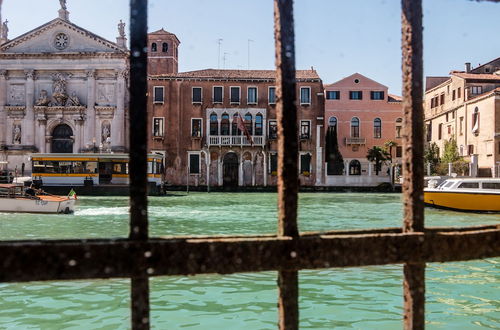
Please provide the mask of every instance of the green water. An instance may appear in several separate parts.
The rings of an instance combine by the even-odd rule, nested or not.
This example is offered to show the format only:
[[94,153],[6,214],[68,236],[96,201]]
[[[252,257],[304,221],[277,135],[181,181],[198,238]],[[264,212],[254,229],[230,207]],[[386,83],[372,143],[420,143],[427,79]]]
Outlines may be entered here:
[[[151,307],[152,329],[275,329],[277,321],[277,293],[275,272],[226,275],[206,275],[186,277],[159,277],[151,279]],[[400,329],[402,325],[402,265],[338,269],[300,271],[300,328]],[[98,280],[94,281],[71,281],[0,284],[0,329],[128,329],[130,322],[129,280]],[[187,196],[150,198],[150,231],[152,236],[167,235],[262,234],[276,232],[276,194],[251,194],[191,193]],[[461,329],[500,328],[500,291],[499,258],[475,261],[443,264],[430,263],[426,271],[426,309],[427,329]],[[78,200],[77,213],[69,216],[62,215],[0,214],[0,240],[50,238],[85,238],[124,237],[128,235],[128,199],[120,197],[82,197]],[[401,204],[399,194],[300,194],[299,224],[301,231],[324,231],[329,230],[392,227],[401,225]],[[426,215],[426,226],[470,226],[484,224],[499,224],[499,215],[475,215],[428,209]]]

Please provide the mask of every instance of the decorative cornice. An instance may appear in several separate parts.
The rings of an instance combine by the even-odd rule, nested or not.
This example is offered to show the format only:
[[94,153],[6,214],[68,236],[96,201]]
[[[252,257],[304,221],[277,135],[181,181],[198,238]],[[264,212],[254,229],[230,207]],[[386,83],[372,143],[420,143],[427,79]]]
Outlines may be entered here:
[[1,47],[0,46],[0,51],[5,51],[19,44],[34,38],[47,31],[57,26],[63,26],[83,36],[93,40],[98,43],[110,48],[115,51],[121,53],[125,53],[124,50],[114,43],[96,35],[70,22],[64,20],[57,18],[41,26],[18,37],[6,43]]

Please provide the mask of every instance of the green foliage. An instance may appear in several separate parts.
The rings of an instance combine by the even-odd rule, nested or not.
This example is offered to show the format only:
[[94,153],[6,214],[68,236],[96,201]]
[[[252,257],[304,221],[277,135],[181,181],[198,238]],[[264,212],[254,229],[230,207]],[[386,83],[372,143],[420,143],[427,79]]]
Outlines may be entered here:
[[459,155],[456,141],[453,137],[446,141],[445,140],[444,147],[444,154],[443,152],[442,162],[447,164],[448,163],[453,163],[461,158]]
[[373,146],[372,148],[368,150],[366,158],[371,162],[375,163],[375,168],[376,174],[377,176],[380,170],[381,170],[381,166],[383,163],[391,158],[388,152],[383,148],[377,146]]
[[393,148],[397,146],[398,145],[397,142],[396,142],[392,140],[389,140],[385,142],[384,145],[385,150],[387,150],[389,154],[389,159],[392,163],[392,158],[393,154],[392,152]]
[[436,143],[432,142],[425,148],[424,153],[424,161],[426,164],[429,163],[431,164],[431,173],[438,173],[436,172],[439,162],[440,164],[439,149]]

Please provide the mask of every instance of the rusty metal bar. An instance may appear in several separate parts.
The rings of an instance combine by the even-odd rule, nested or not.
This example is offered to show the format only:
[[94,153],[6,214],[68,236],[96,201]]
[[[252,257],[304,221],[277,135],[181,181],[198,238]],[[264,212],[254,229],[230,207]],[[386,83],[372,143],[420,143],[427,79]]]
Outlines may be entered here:
[[[148,238],[147,191],[147,116],[144,111],[147,107],[147,0],[130,0],[130,34],[131,40],[130,63],[130,98],[129,115],[130,175],[130,226],[129,239],[145,242]],[[149,304],[149,279],[146,273],[146,261],[144,245],[137,245],[138,250],[133,259],[134,268],[131,278],[131,323],[133,329],[150,329]]]
[[298,236],[297,216],[298,194],[298,132],[296,99],[297,95],[296,86],[295,55],[294,37],[293,0],[274,0],[276,62],[277,74],[276,82],[277,88],[277,102],[276,106],[278,131],[278,235],[290,236],[294,237]]
[[[274,0],[275,38],[277,101],[276,109],[277,113],[278,135],[278,236],[299,237],[299,232],[297,222],[298,194],[298,147],[297,102],[295,60],[294,22],[293,17],[293,0]],[[298,317],[299,313],[298,302],[298,271],[279,270],[278,275],[278,289],[279,329],[298,329]]]
[[[402,40],[403,102],[404,122],[403,145],[404,150],[403,161],[403,174],[404,178],[403,187],[404,219],[403,232],[422,232],[424,227],[423,180],[424,176],[423,159],[424,148],[423,117],[423,45],[422,4],[421,0],[402,0]],[[404,263],[404,282],[403,286],[404,302],[404,329],[423,329],[425,325],[425,262]]]
[[113,240],[85,240],[14,242],[10,241],[0,242],[0,282],[13,282],[102,278],[133,277],[142,271],[137,269],[136,260],[140,260],[141,254],[145,251],[147,272],[148,276],[249,272],[276,270],[296,271],[302,269],[310,269],[427,262],[444,262],[496,257],[500,256],[500,225],[480,228],[458,228],[455,232],[450,230],[401,233],[375,231],[371,234],[364,231],[358,234],[340,232],[336,234],[310,233],[295,239],[288,237],[231,237],[215,239],[207,238],[189,238],[151,239],[147,241]]

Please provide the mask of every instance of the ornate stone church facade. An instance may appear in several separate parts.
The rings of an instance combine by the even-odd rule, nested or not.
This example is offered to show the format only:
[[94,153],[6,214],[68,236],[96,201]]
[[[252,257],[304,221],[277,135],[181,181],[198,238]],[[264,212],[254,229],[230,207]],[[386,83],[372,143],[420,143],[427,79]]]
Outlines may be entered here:
[[73,153],[99,151],[111,151],[122,152],[127,150],[127,141],[128,55],[123,22],[118,23],[118,35],[116,43],[106,40],[70,22],[67,8],[63,5],[59,11],[59,17],[35,29],[8,41],[5,25],[3,26],[0,46],[0,160],[8,160],[10,169],[19,168],[25,163],[26,171],[30,171],[29,155],[34,152],[49,153]]

